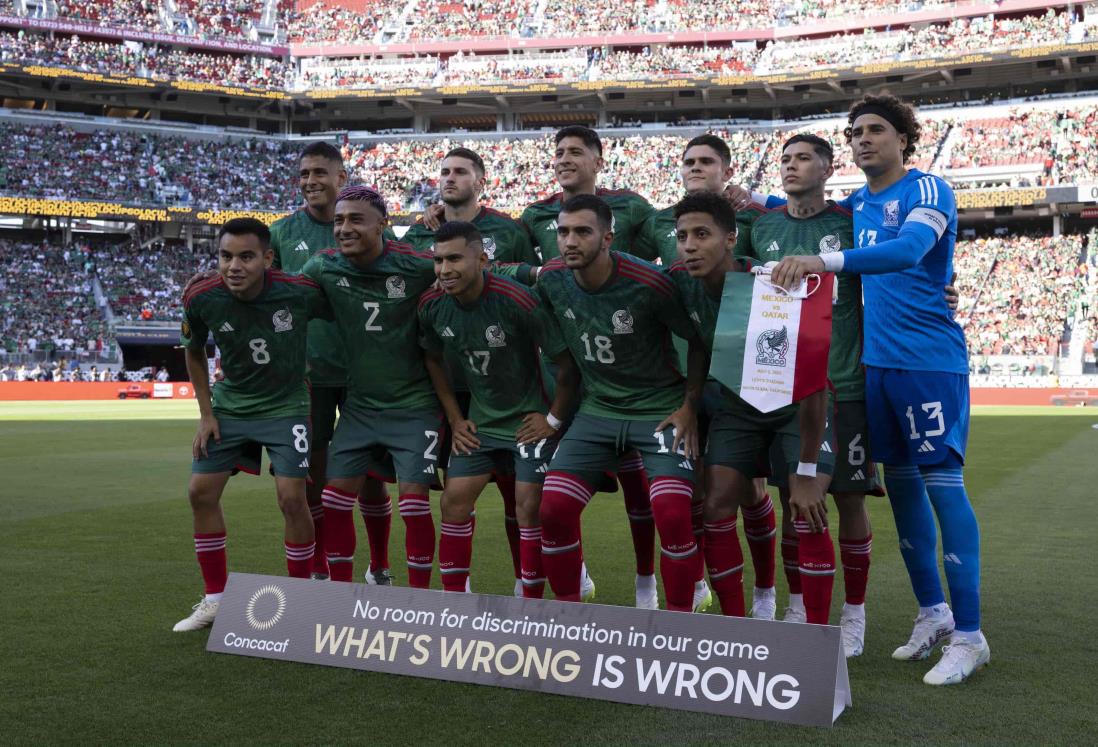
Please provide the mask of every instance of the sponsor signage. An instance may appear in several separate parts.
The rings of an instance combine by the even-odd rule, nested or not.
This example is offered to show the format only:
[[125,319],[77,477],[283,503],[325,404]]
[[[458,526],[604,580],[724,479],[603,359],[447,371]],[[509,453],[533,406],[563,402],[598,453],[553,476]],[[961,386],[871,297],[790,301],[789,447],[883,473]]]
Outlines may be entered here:
[[1085,203],[1098,203],[1098,182],[1091,182],[1089,183],[1082,183],[1078,185],[1077,201]]
[[805,725],[830,726],[851,701],[839,627],[801,624],[475,594],[465,594],[232,573],[207,644],[208,651],[536,691],[556,694]]

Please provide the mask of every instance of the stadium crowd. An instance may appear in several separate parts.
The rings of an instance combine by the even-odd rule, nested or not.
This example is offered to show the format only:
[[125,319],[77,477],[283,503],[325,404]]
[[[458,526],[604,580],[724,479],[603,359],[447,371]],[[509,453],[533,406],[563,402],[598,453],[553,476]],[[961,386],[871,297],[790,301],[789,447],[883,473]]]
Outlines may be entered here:
[[180,246],[167,246],[161,241],[144,247],[133,243],[105,247],[94,254],[94,270],[114,315],[124,319],[147,321],[175,321],[180,318],[182,293],[186,281],[200,269],[206,269],[216,264],[205,248],[199,248],[193,253]]

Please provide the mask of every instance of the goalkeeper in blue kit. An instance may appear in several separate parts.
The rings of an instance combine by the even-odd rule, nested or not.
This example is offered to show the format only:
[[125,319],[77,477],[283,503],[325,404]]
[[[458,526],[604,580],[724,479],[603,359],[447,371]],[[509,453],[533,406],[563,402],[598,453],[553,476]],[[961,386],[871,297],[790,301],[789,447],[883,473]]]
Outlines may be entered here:
[[[965,338],[942,294],[951,277],[958,218],[953,191],[943,179],[904,165],[914,151],[920,130],[913,109],[892,96],[867,96],[850,109],[846,134],[856,162],[869,182],[840,204],[853,212],[855,247],[824,255],[787,257],[773,270],[772,279],[787,288],[796,285],[806,273],[829,271],[862,274],[864,301],[864,361],[866,368],[866,402],[873,458],[885,466],[885,476],[904,559],[920,609],[910,641],[893,652],[893,659],[924,660],[938,643],[949,637],[940,660],[923,678],[928,685],[960,684],[990,660],[990,648],[980,630],[979,527],[962,480],[969,421],[968,364]],[[952,609],[946,603],[937,567],[935,515],[941,528],[944,564]]]

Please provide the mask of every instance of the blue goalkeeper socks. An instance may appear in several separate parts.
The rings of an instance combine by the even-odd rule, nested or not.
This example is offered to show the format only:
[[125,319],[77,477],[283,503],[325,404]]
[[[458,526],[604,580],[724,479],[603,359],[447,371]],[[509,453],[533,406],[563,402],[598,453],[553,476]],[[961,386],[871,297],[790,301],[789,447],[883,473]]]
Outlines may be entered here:
[[888,494],[892,507],[899,540],[901,554],[906,565],[914,593],[920,607],[932,607],[945,601],[938,568],[936,555],[937,531],[933,513],[919,468],[908,464],[907,466],[885,466],[885,480]]
[[926,490],[941,528],[944,565],[956,627],[960,632],[972,632],[980,630],[980,540],[978,524],[964,486],[961,464],[955,458],[940,465],[920,468]]

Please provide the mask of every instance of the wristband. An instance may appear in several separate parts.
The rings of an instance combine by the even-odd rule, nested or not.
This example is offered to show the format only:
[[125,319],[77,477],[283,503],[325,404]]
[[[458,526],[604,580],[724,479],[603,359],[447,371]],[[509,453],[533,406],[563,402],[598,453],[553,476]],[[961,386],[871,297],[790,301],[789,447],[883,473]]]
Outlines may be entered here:
[[799,462],[797,467],[796,474],[804,477],[815,478],[817,474],[817,467],[816,463]]
[[555,430],[559,430],[562,425],[563,425],[563,421],[559,420],[551,411],[546,414],[546,420],[549,426]]
[[845,263],[845,254],[841,251],[836,252],[830,252],[818,255],[823,262],[825,271],[830,272],[841,272]]

